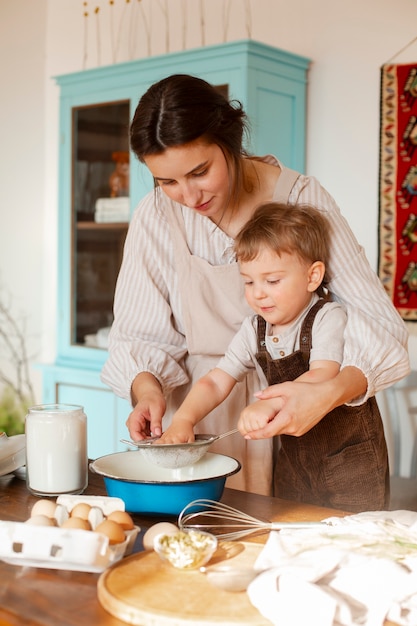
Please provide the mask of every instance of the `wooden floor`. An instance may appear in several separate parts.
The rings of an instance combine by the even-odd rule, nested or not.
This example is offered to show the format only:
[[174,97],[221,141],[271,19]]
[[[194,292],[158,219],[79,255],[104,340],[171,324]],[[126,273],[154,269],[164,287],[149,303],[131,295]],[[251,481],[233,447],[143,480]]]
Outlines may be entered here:
[[390,510],[400,510],[404,509],[406,510],[417,511],[417,478],[391,477],[391,497]]

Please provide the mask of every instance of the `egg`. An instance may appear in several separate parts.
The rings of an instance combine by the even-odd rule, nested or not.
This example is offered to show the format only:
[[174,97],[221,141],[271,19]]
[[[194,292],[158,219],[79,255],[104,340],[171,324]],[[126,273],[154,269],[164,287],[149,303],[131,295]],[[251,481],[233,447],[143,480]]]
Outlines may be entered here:
[[43,499],[39,499],[33,506],[31,512],[31,517],[38,515],[43,515],[49,518],[53,518],[55,513],[56,507],[57,506],[55,502],[51,500]]
[[126,540],[125,534],[123,528],[116,522],[112,520],[106,519],[96,527],[94,532],[102,533],[108,537],[110,545],[121,543]]
[[84,502],[80,502],[73,507],[70,514],[71,517],[75,517],[80,518],[86,520],[88,520],[88,516],[91,509],[90,505]]
[[131,517],[128,513],[124,511],[117,510],[110,513],[106,519],[114,521],[121,525],[124,530],[132,530],[134,526],[133,521]]
[[157,535],[161,534],[168,535],[172,535],[177,533],[179,529],[175,524],[167,522],[161,522],[155,524],[148,529],[145,533],[143,537],[143,545],[145,550],[154,548],[154,540]]
[[79,517],[70,517],[62,523],[61,528],[66,529],[77,529],[90,531],[91,527],[90,523],[86,520]]
[[56,524],[55,520],[45,515],[39,514],[35,514],[30,517],[26,522],[27,524],[39,526],[55,526]]

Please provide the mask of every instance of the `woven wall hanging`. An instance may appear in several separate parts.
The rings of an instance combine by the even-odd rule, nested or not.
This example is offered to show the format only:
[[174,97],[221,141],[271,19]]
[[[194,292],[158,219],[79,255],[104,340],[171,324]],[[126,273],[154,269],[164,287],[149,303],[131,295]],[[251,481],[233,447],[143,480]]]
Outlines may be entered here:
[[386,290],[402,318],[408,321],[417,321],[417,64],[386,64],[381,69],[381,105],[380,150],[379,207],[379,276]]

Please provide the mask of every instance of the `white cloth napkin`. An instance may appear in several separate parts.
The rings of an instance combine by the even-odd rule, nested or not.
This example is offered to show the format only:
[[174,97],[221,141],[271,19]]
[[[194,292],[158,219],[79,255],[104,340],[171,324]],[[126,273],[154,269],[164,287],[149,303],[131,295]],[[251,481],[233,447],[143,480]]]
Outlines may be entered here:
[[313,626],[382,626],[386,618],[401,626],[417,626],[417,513],[408,511],[363,512],[342,518],[327,518],[322,526],[309,529],[289,529],[271,532],[267,541],[255,564],[260,573],[249,586],[247,592],[251,602],[263,616],[277,626],[299,626],[304,623]]

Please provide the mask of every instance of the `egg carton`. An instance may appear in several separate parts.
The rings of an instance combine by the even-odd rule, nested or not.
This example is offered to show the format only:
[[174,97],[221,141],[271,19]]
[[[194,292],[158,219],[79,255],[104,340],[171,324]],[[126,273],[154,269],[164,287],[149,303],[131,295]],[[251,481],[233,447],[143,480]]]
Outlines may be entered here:
[[[29,525],[23,522],[0,521],[0,560],[16,565],[34,567],[99,573],[118,561],[132,552],[135,541],[140,528],[136,526],[131,530],[125,531],[126,537],[125,541],[111,546],[108,537],[103,534],[89,530],[73,529],[67,529],[58,527]],[[77,503],[86,502],[92,506],[100,507],[106,516],[116,510],[124,510],[124,502],[118,498],[94,496],[59,496],[56,503],[67,507],[69,513]]]
[[99,507],[106,517],[116,510],[125,511],[125,504],[123,500],[117,497],[99,496],[71,495],[59,495],[55,504],[65,506],[70,514],[72,510],[77,504],[83,503],[88,504],[92,507]]

